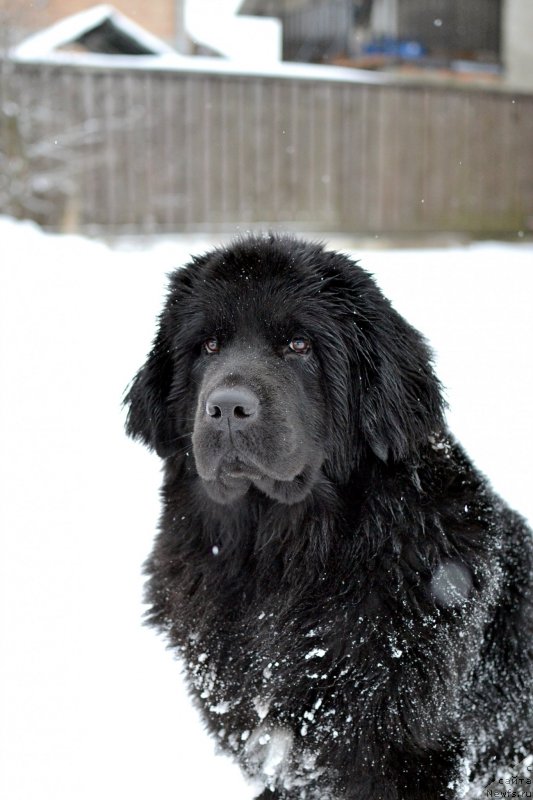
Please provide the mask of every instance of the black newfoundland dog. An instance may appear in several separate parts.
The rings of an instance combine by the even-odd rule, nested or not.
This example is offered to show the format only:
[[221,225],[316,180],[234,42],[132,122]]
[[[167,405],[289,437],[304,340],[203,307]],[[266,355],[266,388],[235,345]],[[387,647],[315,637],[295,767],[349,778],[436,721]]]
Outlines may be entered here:
[[213,736],[255,782],[261,798],[320,800],[414,800],[463,797],[471,783],[492,780],[503,765],[530,769],[533,732],[532,536],[524,521],[496,496],[445,427],[440,389],[425,340],[396,313],[368,275],[346,256],[287,236],[250,236],[196,259],[173,274],[152,351],[129,389],[127,431],[165,459],[161,529],[147,567],[150,623],[164,631],[186,666],[190,688]]

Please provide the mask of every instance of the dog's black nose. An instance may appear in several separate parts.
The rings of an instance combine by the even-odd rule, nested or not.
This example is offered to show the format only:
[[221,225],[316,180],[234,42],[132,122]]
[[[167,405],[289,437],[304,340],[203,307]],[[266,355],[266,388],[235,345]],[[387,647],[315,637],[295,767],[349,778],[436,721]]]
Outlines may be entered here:
[[244,427],[256,418],[259,407],[259,399],[252,391],[243,387],[222,387],[214,390],[206,400],[206,414],[215,422],[220,423],[227,420],[232,428],[236,429]]

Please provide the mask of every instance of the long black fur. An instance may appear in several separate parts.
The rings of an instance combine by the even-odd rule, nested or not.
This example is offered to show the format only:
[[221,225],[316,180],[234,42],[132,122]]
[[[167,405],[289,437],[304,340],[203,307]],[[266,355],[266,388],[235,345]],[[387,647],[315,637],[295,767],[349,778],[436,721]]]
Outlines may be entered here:
[[[129,389],[127,431],[165,458],[161,528],[146,568],[150,623],[166,634],[186,666],[190,689],[214,738],[262,788],[261,798],[320,800],[416,800],[460,797],[469,780],[489,781],[502,764],[512,767],[533,749],[533,538],[524,521],[498,498],[445,427],[440,389],[424,339],[390,306],[368,274],[346,256],[286,236],[249,236],[197,259],[173,274],[152,351]],[[243,388],[258,399],[259,414],[229,435],[205,409],[218,388]],[[311,342],[309,352],[295,353],[289,342],[296,336]],[[203,342],[215,336],[219,351],[209,353]]]

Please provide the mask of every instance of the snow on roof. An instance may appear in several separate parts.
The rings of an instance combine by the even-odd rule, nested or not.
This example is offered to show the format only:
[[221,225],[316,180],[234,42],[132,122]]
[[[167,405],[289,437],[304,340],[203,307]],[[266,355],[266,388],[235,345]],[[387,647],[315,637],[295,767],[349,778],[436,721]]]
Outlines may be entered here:
[[11,53],[14,58],[22,60],[46,57],[61,47],[82,40],[93,32],[103,28],[118,35],[131,53],[131,46],[147,55],[162,55],[176,52],[173,48],[119,12],[112,5],[97,5],[79,13],[71,15],[22,41]]

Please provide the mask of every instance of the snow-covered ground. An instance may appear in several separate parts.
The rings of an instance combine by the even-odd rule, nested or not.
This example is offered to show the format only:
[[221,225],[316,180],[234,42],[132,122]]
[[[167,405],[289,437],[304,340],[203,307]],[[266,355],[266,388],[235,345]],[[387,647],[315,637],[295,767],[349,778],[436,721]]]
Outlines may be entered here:
[[[182,686],[178,667],[159,639],[141,626],[141,564],[150,549],[158,514],[159,459],[123,436],[122,392],[149,349],[168,271],[213,242],[206,238],[179,237],[142,249],[109,249],[105,244],[76,237],[44,235],[34,225],[0,218],[0,324],[1,328],[0,479],[2,628],[0,672],[2,687],[0,795],[8,800],[104,800],[152,798],[159,800],[247,800],[253,794],[229,760],[215,756]],[[502,495],[533,520],[533,418],[532,414],[533,245],[479,244],[468,247],[430,250],[358,250],[355,254],[377,279],[398,309],[428,336],[437,353],[437,370],[448,391],[450,425]]]

